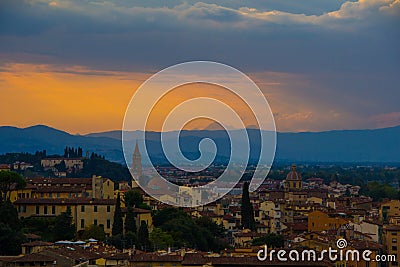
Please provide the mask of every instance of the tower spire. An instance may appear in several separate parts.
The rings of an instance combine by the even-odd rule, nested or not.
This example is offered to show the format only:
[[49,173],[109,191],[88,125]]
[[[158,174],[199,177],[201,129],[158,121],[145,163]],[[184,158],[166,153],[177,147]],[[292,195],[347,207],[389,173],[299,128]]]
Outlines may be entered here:
[[142,168],[141,157],[138,144],[138,143],[137,139],[136,142],[135,147],[132,159],[132,165],[131,170],[132,178],[132,188],[137,186],[138,182],[140,185],[142,178]]

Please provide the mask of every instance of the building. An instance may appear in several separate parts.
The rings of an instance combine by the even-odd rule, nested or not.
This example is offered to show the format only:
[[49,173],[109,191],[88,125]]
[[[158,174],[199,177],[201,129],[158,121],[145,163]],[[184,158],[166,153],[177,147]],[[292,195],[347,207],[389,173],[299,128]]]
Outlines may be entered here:
[[320,231],[337,230],[338,229],[343,225],[347,224],[349,222],[336,214],[328,214],[318,210],[316,210],[311,212],[308,215],[308,230],[309,232]]
[[109,179],[94,175],[92,178],[30,178],[25,180],[27,184],[25,188],[12,191],[10,195],[10,200],[13,202],[21,198],[56,198],[60,199],[65,198],[89,198],[110,199],[114,199],[114,182]]
[[391,262],[387,262],[389,267],[393,267],[398,266],[398,262],[400,258],[400,249],[399,245],[400,239],[400,226],[395,225],[391,225],[383,228],[383,242],[385,254],[390,255],[396,255],[396,261]]
[[141,184],[143,181],[143,177],[142,166],[141,157],[138,145],[138,142],[136,142],[136,143],[132,159],[131,173],[132,177],[132,188],[138,187],[138,184]]
[[76,225],[77,231],[84,230],[86,226],[95,225],[103,225],[106,234],[110,235],[113,222],[113,218],[115,207],[115,199],[101,199],[79,198],[28,198],[15,200],[14,205],[17,209],[20,218],[31,217],[48,218],[57,216],[66,211],[69,206],[72,212],[73,222]]
[[400,200],[391,200],[386,202],[385,202],[380,205],[379,214],[380,220],[384,222],[383,223],[387,224],[390,222],[397,224],[400,222]]
[[285,190],[288,191],[300,190],[303,188],[303,184],[301,176],[296,170],[296,165],[293,164],[291,168],[291,171],[287,174],[285,182]]
[[67,158],[61,157],[59,158],[50,158],[42,159],[41,161],[41,165],[44,169],[45,170],[56,170],[55,166],[60,164],[63,161],[67,170],[73,170],[71,169],[79,170],[83,169],[83,162],[82,158]]

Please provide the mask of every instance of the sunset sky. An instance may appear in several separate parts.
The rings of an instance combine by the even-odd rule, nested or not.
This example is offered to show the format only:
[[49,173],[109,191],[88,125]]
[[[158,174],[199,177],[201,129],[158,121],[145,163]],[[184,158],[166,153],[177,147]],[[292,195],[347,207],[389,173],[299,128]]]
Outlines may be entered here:
[[[357,129],[386,127],[400,125],[400,0],[362,0],[356,1],[334,0],[268,0],[258,1],[238,0],[202,1],[182,0],[158,1],[153,0],[91,1],[2,0],[0,6],[0,124],[22,127],[43,124],[73,133],[86,133],[121,129],[125,110],[136,89],[150,76],[171,65],[193,60],[210,60],[230,65],[251,77],[261,89],[269,102],[279,131],[318,131],[336,129]],[[193,96],[198,92],[214,97],[219,93],[209,88],[196,86],[172,94],[168,103]],[[201,128],[207,125],[200,124],[192,126]],[[166,109],[160,108],[160,116]]]

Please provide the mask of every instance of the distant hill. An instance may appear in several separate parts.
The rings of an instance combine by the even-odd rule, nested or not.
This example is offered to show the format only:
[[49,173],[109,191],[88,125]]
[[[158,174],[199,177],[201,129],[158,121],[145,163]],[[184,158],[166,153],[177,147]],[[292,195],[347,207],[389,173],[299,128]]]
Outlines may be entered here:
[[120,162],[122,162],[123,155],[121,149],[121,142],[115,138],[99,137],[90,137],[75,135],[46,126],[42,125],[35,126],[24,128],[19,128],[7,126],[0,127],[0,153],[3,154],[9,152],[28,152],[33,153],[38,150],[46,149],[48,155],[53,154],[63,154],[65,146],[82,147],[84,151],[94,152],[105,156],[110,160]]
[[[303,161],[320,162],[400,162],[400,126],[395,127],[370,130],[347,130],[319,132],[285,133],[278,133],[276,160],[295,162]],[[0,153],[13,152],[34,152],[38,150],[46,149],[48,154],[57,153],[62,153],[65,146],[81,146],[84,150],[104,155],[107,159],[118,162],[124,162],[121,145],[121,131],[115,131],[89,134],[84,136],[74,135],[42,125],[38,125],[22,129],[8,126],[0,127]],[[230,151],[229,141],[226,132],[215,130],[193,130],[181,132],[180,142],[184,155],[190,158],[196,158],[198,154],[197,147],[200,140],[205,137],[213,138],[218,147],[217,161],[223,162],[229,157]],[[160,133],[154,132],[148,132],[146,136],[151,158],[158,164],[165,163],[165,158],[162,152],[160,142]],[[259,142],[256,129],[248,129],[252,142],[251,159],[257,159]],[[142,133],[138,131],[128,132],[128,140],[131,144],[132,150],[136,139],[141,139]],[[172,133],[166,133],[166,138],[168,141]],[[232,135],[235,139],[235,131],[231,131]]]

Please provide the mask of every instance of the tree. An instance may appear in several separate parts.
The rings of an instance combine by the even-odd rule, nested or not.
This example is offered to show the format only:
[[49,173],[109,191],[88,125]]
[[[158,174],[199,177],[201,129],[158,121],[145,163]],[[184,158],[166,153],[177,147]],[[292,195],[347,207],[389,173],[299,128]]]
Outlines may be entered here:
[[125,246],[128,247],[132,248],[137,245],[138,242],[136,233],[131,232],[127,232],[124,237],[124,239],[126,243],[123,245],[127,245]]
[[15,172],[9,171],[2,171],[4,170],[0,171],[0,194],[1,192],[0,198],[0,202],[10,200],[10,191],[13,189],[21,189],[25,187],[26,186],[26,182],[22,176]]
[[243,228],[249,229],[253,231],[255,230],[255,225],[254,212],[253,207],[250,201],[249,192],[249,182],[245,182],[243,186],[242,198],[241,209],[241,223]]
[[21,253],[21,245],[25,240],[25,239],[24,235],[20,232],[16,231],[10,227],[10,226],[3,223],[0,223],[0,255],[17,255]]
[[93,224],[85,228],[83,235],[82,233],[82,238],[84,239],[88,239],[93,238],[100,241],[104,241],[106,237],[103,227],[96,225]]
[[131,207],[140,207],[143,203],[143,197],[141,193],[137,190],[135,189],[133,190],[128,191],[124,194],[124,198],[126,206]]
[[60,163],[55,165],[54,167],[60,172],[66,172],[67,168],[66,167],[65,161],[63,159]]
[[137,232],[136,225],[136,221],[134,211],[132,207],[130,206],[128,206],[126,215],[125,220],[125,233],[132,232],[132,233],[136,233]]
[[149,239],[156,249],[165,249],[168,247],[173,245],[174,241],[172,235],[167,232],[162,231],[162,229],[158,228],[154,228],[152,232],[150,234]]
[[0,203],[0,255],[17,255],[21,253],[21,245],[25,238],[20,231],[21,225],[16,208],[12,205],[10,201],[7,201]]
[[195,220],[188,214],[182,210],[175,208],[166,208],[157,212],[153,217],[153,225],[159,228],[173,237],[173,242],[172,246],[177,247],[181,247],[183,246],[195,248],[204,251],[218,251],[222,248],[228,247],[226,243],[225,245],[220,238],[222,236],[223,228],[214,223],[209,221],[208,218],[203,218]]
[[138,235],[138,243],[141,248],[146,251],[150,249],[149,234],[147,223],[143,220],[142,220],[139,228]]
[[114,213],[114,221],[112,227],[112,235],[118,235],[123,234],[123,221],[121,207],[120,194],[118,193],[117,197],[115,210]]
[[74,238],[75,237],[76,229],[75,224],[73,224],[72,219],[73,221],[71,210],[71,208],[67,206],[67,210],[56,217],[55,221],[54,230],[54,239],[55,241],[64,240],[70,240]]
[[282,248],[284,245],[284,238],[282,235],[274,234],[276,233],[273,233],[257,238],[252,241],[252,244],[255,246],[267,245],[267,247],[272,248]]
[[8,226],[17,231],[21,229],[21,223],[18,216],[18,212],[16,208],[12,205],[10,201],[6,201],[0,204],[0,223],[3,223]]

